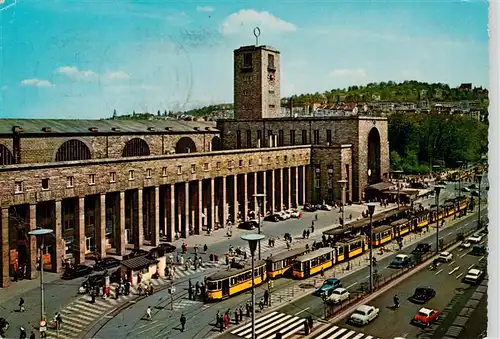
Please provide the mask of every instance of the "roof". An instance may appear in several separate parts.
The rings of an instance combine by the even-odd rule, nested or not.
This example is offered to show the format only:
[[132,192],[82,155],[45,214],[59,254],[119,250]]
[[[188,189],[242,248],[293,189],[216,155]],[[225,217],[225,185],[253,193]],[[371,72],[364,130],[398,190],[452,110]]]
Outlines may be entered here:
[[294,257],[304,254],[307,251],[305,247],[299,247],[299,248],[283,251],[275,255],[273,255],[266,259],[266,261],[275,262],[277,262],[287,258]]
[[410,257],[408,255],[404,254],[399,254],[394,257],[396,258],[405,258]]
[[140,269],[145,267],[149,267],[152,263],[153,264],[160,262],[158,260],[150,259],[145,256],[140,256],[136,257],[121,261],[121,265],[122,265],[133,270]]
[[470,269],[468,272],[468,274],[472,274],[477,275],[482,272],[478,269]]
[[390,226],[396,226],[404,224],[408,222],[409,220],[405,218],[401,218],[403,219],[399,219],[391,223],[390,222]]
[[386,182],[382,182],[374,184],[373,184],[366,187],[365,190],[376,190],[381,191],[386,190],[395,186],[395,184]]
[[366,236],[364,235],[353,235],[355,236],[350,235],[352,236],[347,236],[341,239],[340,238],[338,242],[337,240],[337,245],[343,245],[352,243],[358,241],[365,240],[366,242]]
[[330,247],[324,247],[326,248],[321,248],[304,255],[297,258],[296,257],[296,261],[301,261],[301,262],[310,260],[314,258],[318,257],[325,254],[333,252],[334,249]]
[[[186,132],[190,132],[194,133],[204,131],[210,131],[214,132],[218,131],[214,121],[187,121],[174,119],[168,120],[90,120],[68,119],[0,119],[0,134],[12,134],[12,130],[15,125],[23,128],[23,134],[29,134],[42,133],[48,135],[60,133],[138,133],[150,133],[159,132],[168,133],[168,131]],[[42,129],[46,127],[50,128],[51,132],[44,132]],[[97,128],[96,132],[89,131],[89,128]],[[168,126],[171,130],[167,130]],[[199,129],[195,131],[195,127]]]
[[368,305],[359,305],[361,306],[357,307],[357,311],[358,310],[365,312],[369,311],[372,307]]
[[386,230],[391,229],[392,231],[392,226],[388,225],[384,225],[374,228],[373,232],[375,232],[373,233],[382,232]]
[[[208,277],[207,278],[208,281],[215,281],[220,280],[237,275],[244,272],[249,271],[251,272],[251,263],[240,269],[231,268],[228,270],[221,270]],[[265,260],[255,261],[255,266],[253,267],[257,268],[265,265]]]
[[427,308],[424,307],[420,309],[419,312],[426,314],[429,314],[434,310]]

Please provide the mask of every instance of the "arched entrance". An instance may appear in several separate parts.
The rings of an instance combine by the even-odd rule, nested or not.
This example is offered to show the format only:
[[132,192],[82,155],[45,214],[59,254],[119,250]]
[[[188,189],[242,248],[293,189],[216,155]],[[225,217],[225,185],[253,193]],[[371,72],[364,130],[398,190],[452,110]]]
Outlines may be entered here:
[[122,153],[122,157],[150,156],[150,150],[149,146],[145,140],[138,138],[133,138],[127,142],[124,148]]
[[222,145],[220,137],[216,136],[215,135],[212,139],[211,143],[212,147],[211,151],[217,151],[222,150]]
[[175,149],[176,153],[191,153],[196,152],[196,146],[194,142],[191,138],[187,137],[181,137],[183,138],[179,139],[176,145]]
[[9,165],[13,163],[13,159],[12,154],[8,148],[4,145],[0,144],[0,165]]
[[55,162],[65,161],[87,160],[91,159],[91,152],[89,148],[83,141],[75,139],[71,139],[63,143],[58,149],[55,158]]
[[368,184],[370,185],[381,181],[381,173],[380,164],[381,154],[380,135],[378,129],[374,127],[371,130],[368,136],[368,174],[367,172],[368,178]]

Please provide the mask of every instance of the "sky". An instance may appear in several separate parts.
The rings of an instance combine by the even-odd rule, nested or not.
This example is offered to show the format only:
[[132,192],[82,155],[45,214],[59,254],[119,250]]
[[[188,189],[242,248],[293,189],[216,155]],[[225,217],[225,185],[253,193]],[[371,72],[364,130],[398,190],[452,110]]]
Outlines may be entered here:
[[304,93],[311,93],[373,82],[414,80],[445,83],[455,87],[466,81],[485,88],[488,83],[488,5],[485,0],[439,1],[356,1],[274,0],[232,1],[108,0],[0,0],[0,118],[77,118],[94,119],[110,117],[114,109],[120,114],[162,110],[184,110],[233,100],[233,50],[241,46],[255,44],[254,27],[260,27],[259,44],[272,46],[281,51],[282,97]]

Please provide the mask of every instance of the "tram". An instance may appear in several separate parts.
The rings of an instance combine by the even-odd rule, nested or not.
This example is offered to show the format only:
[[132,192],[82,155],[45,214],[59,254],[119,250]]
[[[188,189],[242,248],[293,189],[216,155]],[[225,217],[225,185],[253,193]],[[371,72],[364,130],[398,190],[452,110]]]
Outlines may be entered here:
[[305,254],[309,251],[304,247],[298,247],[300,248],[285,251],[281,252],[276,255],[268,257],[266,261],[267,274],[269,278],[274,279],[281,276],[289,275],[294,260],[298,257]]
[[328,269],[335,264],[335,255],[336,249],[329,247],[324,247],[311,252],[302,256],[296,258],[293,263],[292,268],[293,269],[292,274],[294,278],[302,279],[307,278],[320,272]]

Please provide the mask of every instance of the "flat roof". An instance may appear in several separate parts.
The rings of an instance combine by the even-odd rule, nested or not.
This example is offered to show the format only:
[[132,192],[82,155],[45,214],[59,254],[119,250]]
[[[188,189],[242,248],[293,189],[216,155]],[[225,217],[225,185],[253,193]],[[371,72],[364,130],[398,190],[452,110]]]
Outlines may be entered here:
[[299,257],[294,260],[299,261],[307,261],[322,255],[332,252],[335,249],[330,247],[325,247],[313,251],[309,253]]
[[277,262],[287,258],[299,256],[307,251],[305,247],[301,245],[301,247],[280,252],[267,258],[266,261]]
[[[207,280],[213,281],[216,280],[220,280],[240,274],[247,271],[251,271],[251,262],[247,262],[243,268],[239,269],[234,268],[230,268],[229,270],[225,269],[219,271],[212,275],[208,277],[207,276]],[[265,261],[263,260],[258,261],[258,259],[255,263],[255,269],[265,265]]]

